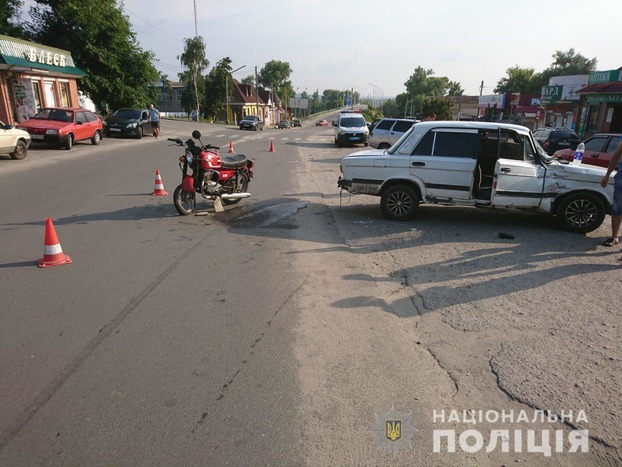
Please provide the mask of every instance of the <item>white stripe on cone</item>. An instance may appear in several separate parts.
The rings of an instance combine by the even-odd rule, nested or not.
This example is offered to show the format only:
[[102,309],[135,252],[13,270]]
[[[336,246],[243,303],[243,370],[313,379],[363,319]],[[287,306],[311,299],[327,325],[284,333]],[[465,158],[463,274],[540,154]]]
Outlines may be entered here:
[[47,256],[62,254],[62,249],[60,244],[57,244],[53,245],[44,245],[44,255],[49,255]]

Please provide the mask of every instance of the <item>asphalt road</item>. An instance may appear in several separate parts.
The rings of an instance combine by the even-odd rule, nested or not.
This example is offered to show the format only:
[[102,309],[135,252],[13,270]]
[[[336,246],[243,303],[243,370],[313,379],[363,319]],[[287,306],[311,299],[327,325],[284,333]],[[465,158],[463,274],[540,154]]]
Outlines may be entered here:
[[[622,460],[620,312],[622,270],[615,260],[621,252],[597,246],[609,233],[608,224],[585,237],[560,231],[547,216],[426,205],[411,223],[390,223],[381,217],[377,199],[340,194],[336,187],[340,158],[356,149],[334,147],[331,128],[305,124],[302,128],[248,132],[211,125],[164,121],[161,140],[104,140],[100,146],[79,143],[70,151],[34,147],[25,161],[0,160],[0,229],[3,244],[0,257],[0,465],[383,465],[500,465],[520,462],[526,465],[618,465]],[[165,137],[186,137],[197,127],[204,135],[203,141],[245,154],[257,162],[250,198],[215,215],[210,201],[203,203],[208,216],[178,216],[169,197],[151,197],[157,168],[170,195],[181,178],[177,165],[180,149],[168,146]],[[52,217],[63,250],[74,262],[62,267],[39,269],[34,262],[43,255],[44,218]],[[467,452],[457,437],[466,430],[480,430],[488,447],[491,430],[506,430],[513,435],[507,451],[499,445]],[[433,431],[456,430],[456,452],[434,452]],[[507,413],[505,422],[464,423],[463,411],[490,411]],[[577,429],[589,430],[589,452],[569,453],[568,434]],[[389,417],[403,421],[402,440],[388,442],[382,421]],[[537,445],[550,433],[551,456],[528,449],[528,430],[534,430]],[[533,412],[566,413],[565,423],[539,419]],[[525,432],[521,451],[517,453],[514,430]],[[499,231],[513,233],[515,240],[499,239]],[[440,420],[441,411],[462,415]],[[564,445],[555,445],[556,433],[562,432]],[[517,420],[522,410],[530,421]]]

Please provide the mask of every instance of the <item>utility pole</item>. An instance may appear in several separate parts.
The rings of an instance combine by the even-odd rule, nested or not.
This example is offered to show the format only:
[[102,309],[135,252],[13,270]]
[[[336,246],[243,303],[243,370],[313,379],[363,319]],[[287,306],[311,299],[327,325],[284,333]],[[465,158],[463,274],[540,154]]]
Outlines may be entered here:
[[[483,79],[481,82],[480,88],[480,92],[479,96],[481,97],[483,93],[484,83]],[[479,103],[478,101],[478,105],[477,116],[479,120],[480,114],[480,110]]]
[[256,106],[257,116],[260,117],[259,106],[259,96],[258,79],[257,66],[255,66],[255,78],[256,98]]
[[[200,109],[198,91],[197,78],[198,80],[198,66],[196,62],[194,64],[194,83],[196,102],[196,121],[199,121],[199,115]],[[196,0],[193,1],[194,7],[194,11],[195,33],[195,38],[198,37],[197,20],[197,9]]]

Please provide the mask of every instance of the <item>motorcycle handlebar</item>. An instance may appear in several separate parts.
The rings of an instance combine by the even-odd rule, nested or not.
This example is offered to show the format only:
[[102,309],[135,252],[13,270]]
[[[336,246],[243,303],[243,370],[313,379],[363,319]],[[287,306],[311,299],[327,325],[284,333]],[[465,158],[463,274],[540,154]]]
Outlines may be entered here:
[[[185,143],[179,138],[167,138],[167,140],[175,143],[181,146]],[[208,145],[203,146],[203,148],[208,149],[214,149],[218,150],[221,148],[210,144],[206,144]],[[195,143],[191,140],[187,140],[190,142]]]

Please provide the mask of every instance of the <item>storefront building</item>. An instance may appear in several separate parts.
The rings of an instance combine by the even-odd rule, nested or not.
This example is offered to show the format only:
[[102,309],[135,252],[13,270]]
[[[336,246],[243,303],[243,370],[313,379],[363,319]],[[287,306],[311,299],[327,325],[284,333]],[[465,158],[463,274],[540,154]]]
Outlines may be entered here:
[[549,126],[555,128],[568,128],[576,131],[580,104],[580,96],[577,91],[586,86],[588,82],[589,75],[573,75],[569,76],[550,77],[549,85],[542,88],[540,102],[545,111],[545,126]]
[[622,133],[622,68],[619,69],[590,73],[588,85],[577,91],[582,101],[580,120],[577,132],[582,136],[589,136],[595,133]]
[[68,107],[80,107],[80,101],[78,93],[77,80],[86,74],[75,66],[69,51],[62,50],[7,36],[0,35],[0,120],[13,125],[29,118],[43,108],[55,106]]

